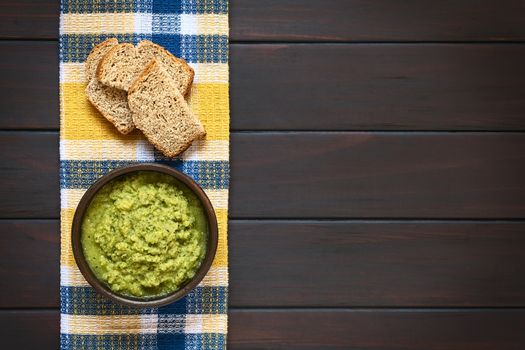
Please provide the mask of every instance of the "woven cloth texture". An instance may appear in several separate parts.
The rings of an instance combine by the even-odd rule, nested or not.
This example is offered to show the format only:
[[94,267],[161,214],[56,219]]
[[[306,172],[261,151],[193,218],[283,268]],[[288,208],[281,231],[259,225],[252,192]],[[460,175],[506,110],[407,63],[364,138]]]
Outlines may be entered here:
[[[196,0],[104,1],[62,0],[60,20],[60,178],[61,200],[61,278],[60,285],[61,307],[61,349],[226,349],[228,276],[227,221],[229,174],[228,24],[228,0]],[[165,307],[143,309],[121,306],[99,295],[88,285],[76,266],[70,242],[71,224],[75,209],[85,190],[102,175],[121,166],[143,162],[157,162],[171,166],[189,175],[203,188],[214,205],[219,225],[219,241],[217,253],[211,269],[203,281],[186,298]],[[94,45],[110,37],[116,37],[121,42],[137,43],[145,38],[163,46],[176,56],[184,58],[195,69],[195,78],[189,99],[190,106],[206,127],[207,135],[205,140],[195,142],[181,157],[174,159],[166,158],[152,147],[138,130],[123,136],[91,106],[85,95],[84,61]]]

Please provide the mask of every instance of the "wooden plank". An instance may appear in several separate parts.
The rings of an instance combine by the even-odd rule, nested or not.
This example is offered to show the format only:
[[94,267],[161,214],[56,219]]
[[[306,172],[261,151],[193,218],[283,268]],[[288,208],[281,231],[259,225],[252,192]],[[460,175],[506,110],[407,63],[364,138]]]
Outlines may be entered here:
[[508,349],[523,349],[525,345],[525,312],[508,310],[504,311],[421,311],[417,310],[395,311],[372,310],[330,311],[262,311],[232,311],[229,327],[230,331],[228,339],[230,349],[335,349],[412,350],[427,349],[438,350],[481,349],[485,350]]
[[0,85],[0,128],[7,129],[53,129],[58,127],[59,119],[58,76],[58,44],[54,42],[0,42],[0,49],[3,58],[0,62],[0,75],[2,79]]
[[[231,139],[231,185],[230,214],[232,218],[488,218],[496,219],[525,218],[525,133],[304,133],[233,133]],[[9,165],[0,175],[0,218],[58,218],[59,181],[58,176],[58,134],[50,132],[2,132],[0,138],[0,161]]]
[[232,129],[236,130],[463,130],[525,129],[525,121],[523,117],[525,88],[525,74],[516,74],[525,59],[525,45],[378,45],[357,44],[353,45],[261,45],[257,46],[237,45],[231,48]]
[[[525,21],[521,15],[525,10],[525,6],[521,0],[477,0],[475,7],[470,0],[442,1],[438,2],[430,0],[417,1],[389,0],[374,1],[360,0],[304,0],[300,2],[289,0],[235,0],[230,3],[231,40],[296,41],[488,41],[525,40]],[[58,35],[58,1],[50,0],[3,1],[0,7],[0,38],[35,38],[56,39]]]
[[29,221],[9,220],[0,220],[0,259],[1,263],[0,278],[4,281],[9,281],[0,290],[0,307],[8,308],[23,307],[59,307],[59,282],[60,226],[58,220],[33,220]]
[[[242,221],[232,220],[229,226],[230,264],[230,306],[235,307],[425,307],[500,307],[525,306],[525,250],[525,223],[478,222],[355,222]],[[58,253],[59,249],[59,224],[57,220],[42,221],[0,220],[0,280],[9,281],[0,291],[0,308],[58,307],[59,283]],[[272,259],[267,259],[270,251]]]
[[[5,0],[0,3],[0,39],[11,38],[9,39],[22,38],[54,39],[58,38],[60,1],[52,0]],[[5,54],[5,50],[1,53]]]
[[0,160],[3,168],[0,174],[0,210],[2,218],[12,218],[23,217],[38,218],[59,217],[59,184],[58,173],[59,169],[58,152],[59,145],[57,132],[0,132]]
[[55,350],[60,348],[60,315],[58,310],[15,310],[11,311],[0,311],[0,333],[2,336],[3,347],[8,349],[27,350],[37,349],[42,350]]
[[[279,349],[325,349],[416,350],[424,349],[441,350],[477,349],[488,350],[521,350],[525,345],[525,312],[521,310],[346,310],[336,311],[294,310],[232,310],[229,315],[228,349],[238,350]],[[43,350],[57,349],[59,345],[59,311],[36,311],[0,311],[0,326],[4,347],[23,350],[37,348]]]
[[[525,45],[311,45],[307,44],[245,45],[231,45],[231,100],[232,130],[525,130],[525,98],[525,75],[518,74],[525,59]],[[0,76],[4,77],[0,89],[0,129],[57,129],[59,125],[58,100],[58,61],[56,44],[51,42],[0,42],[4,58],[0,63]]]
[[525,134],[514,133],[295,133],[247,133],[232,135],[231,160],[231,217],[236,218],[467,218],[524,218],[525,211]]
[[391,0],[372,1],[362,0],[308,0],[304,1],[282,0],[259,1],[255,0],[232,1],[231,12],[232,39],[238,40],[335,41],[466,41],[491,40],[498,41],[525,39],[524,18],[518,14],[524,12],[525,4],[518,0],[510,0],[497,2],[492,0],[484,0],[476,2],[476,6],[469,0],[442,1],[438,2],[430,0],[417,1]]
[[233,306],[299,306],[331,307],[336,306],[404,306],[408,307],[421,306],[443,307],[448,306],[525,306],[525,260],[525,223],[423,222],[414,223],[386,222],[303,222],[233,221],[230,225],[230,270],[231,278],[230,301]]

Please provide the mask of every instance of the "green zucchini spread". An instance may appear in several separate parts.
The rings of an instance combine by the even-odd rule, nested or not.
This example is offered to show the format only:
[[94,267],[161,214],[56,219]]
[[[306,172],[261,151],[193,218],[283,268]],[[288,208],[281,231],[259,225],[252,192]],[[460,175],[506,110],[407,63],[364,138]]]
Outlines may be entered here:
[[87,208],[81,228],[81,242],[84,254],[88,264],[98,279],[107,284],[111,290],[119,294],[137,297],[148,297],[164,295],[178,290],[192,278],[200,266],[206,252],[207,221],[203,207],[196,195],[169,175],[148,171],[143,171],[119,177],[103,186],[96,194]]

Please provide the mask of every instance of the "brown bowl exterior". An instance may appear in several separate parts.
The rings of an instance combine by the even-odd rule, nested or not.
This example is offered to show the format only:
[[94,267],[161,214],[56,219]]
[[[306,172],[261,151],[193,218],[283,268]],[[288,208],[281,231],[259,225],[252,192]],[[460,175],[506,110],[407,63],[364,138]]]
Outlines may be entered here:
[[[218,227],[215,212],[209,199],[205,193],[195,181],[186,175],[170,167],[164,165],[144,163],[135,165],[127,166],[114,170],[105,175],[99,179],[85,192],[78,205],[72,223],[71,239],[74,256],[79,269],[87,281],[96,291],[112,300],[125,305],[137,307],[156,307],[166,305],[181,299],[200,283],[211,267],[216,252],[218,241]],[[113,292],[103,282],[99,281],[90,268],[85,258],[81,244],[81,226],[85,212],[89,205],[94,195],[106,184],[117,177],[138,171],[151,171],[163,173],[172,176],[190,189],[198,197],[202,204],[206,213],[208,221],[208,237],[206,254],[202,263],[194,278],[183,287],[177,291],[159,298],[138,298],[123,296]]]

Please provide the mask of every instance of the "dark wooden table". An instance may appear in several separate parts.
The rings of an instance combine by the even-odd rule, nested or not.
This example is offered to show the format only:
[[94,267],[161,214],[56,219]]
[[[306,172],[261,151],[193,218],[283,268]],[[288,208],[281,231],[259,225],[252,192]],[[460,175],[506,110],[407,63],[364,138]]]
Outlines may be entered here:
[[[230,317],[228,346],[232,349],[525,349],[525,2],[521,0],[417,0],[231,0],[231,88]],[[1,349],[57,349],[59,340],[59,285],[58,76],[58,2],[54,0],[7,0],[0,3],[0,309]]]

